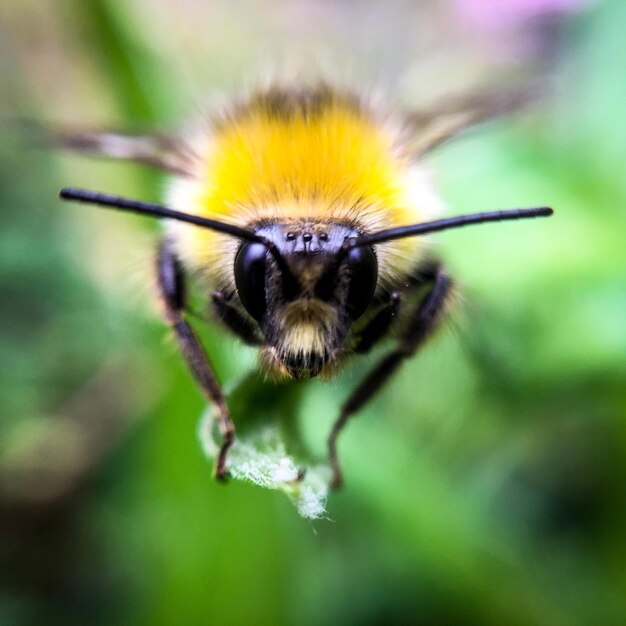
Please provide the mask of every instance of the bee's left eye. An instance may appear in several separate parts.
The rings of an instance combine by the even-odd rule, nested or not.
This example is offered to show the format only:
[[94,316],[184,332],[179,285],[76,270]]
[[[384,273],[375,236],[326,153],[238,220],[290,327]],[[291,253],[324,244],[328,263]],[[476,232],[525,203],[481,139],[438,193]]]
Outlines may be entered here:
[[237,253],[234,266],[235,281],[240,299],[244,307],[251,316],[259,322],[262,318],[266,309],[265,285],[266,261],[268,251],[265,245],[255,242],[249,242],[243,244]]

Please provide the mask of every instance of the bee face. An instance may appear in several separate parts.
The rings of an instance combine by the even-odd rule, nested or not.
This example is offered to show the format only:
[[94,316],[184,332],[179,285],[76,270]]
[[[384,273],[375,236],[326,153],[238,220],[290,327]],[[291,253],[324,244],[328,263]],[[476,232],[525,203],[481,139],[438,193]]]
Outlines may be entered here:
[[236,253],[234,272],[239,297],[244,308],[258,323],[266,343],[265,359],[272,369],[284,370],[293,378],[314,377],[327,366],[331,368],[342,351],[342,346],[354,321],[362,315],[371,303],[377,284],[378,274],[377,259],[371,247],[346,249],[344,243],[361,235],[357,231],[343,225],[304,221],[289,223],[262,224],[255,229],[255,233],[272,244],[273,252],[264,243],[245,242]]

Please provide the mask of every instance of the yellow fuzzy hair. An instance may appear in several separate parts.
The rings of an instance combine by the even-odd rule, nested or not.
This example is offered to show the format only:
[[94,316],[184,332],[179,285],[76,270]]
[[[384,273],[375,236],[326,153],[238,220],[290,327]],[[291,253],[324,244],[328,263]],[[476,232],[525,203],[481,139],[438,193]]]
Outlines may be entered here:
[[[193,175],[173,181],[169,196],[170,204],[180,210],[249,227],[262,221],[348,224],[365,233],[427,220],[440,211],[439,201],[431,190],[423,170],[413,162],[409,147],[411,139],[401,121],[379,114],[368,103],[325,87],[300,91],[276,88],[253,96],[216,121],[210,130],[192,139],[196,158]],[[168,229],[177,253],[186,265],[223,284],[232,284],[232,269],[237,243],[233,238],[181,223],[170,223]],[[423,239],[410,238],[377,246],[379,274],[384,284],[392,275],[409,271],[423,250]]]

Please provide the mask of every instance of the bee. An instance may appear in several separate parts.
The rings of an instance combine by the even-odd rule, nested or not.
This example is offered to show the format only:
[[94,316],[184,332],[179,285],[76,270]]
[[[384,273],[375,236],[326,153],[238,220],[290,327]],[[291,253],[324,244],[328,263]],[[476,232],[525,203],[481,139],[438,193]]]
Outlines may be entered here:
[[292,379],[332,377],[348,359],[367,353],[386,338],[394,344],[345,401],[327,439],[333,488],[343,483],[336,441],[346,422],[382,389],[404,362],[414,356],[441,323],[454,283],[443,265],[430,254],[425,235],[466,225],[552,215],[550,207],[502,210],[432,220],[439,211],[439,201],[424,175],[423,159],[433,149],[471,125],[517,107],[516,98],[496,96],[465,99],[422,112],[387,112],[374,105],[371,99],[320,84],[309,86],[271,86],[253,93],[212,118],[202,131],[180,141],[162,137],[128,137],[104,133],[60,133],[59,142],[67,147],[154,166],[172,175],[165,206],[76,188],[63,188],[60,198],[162,218],[166,224],[155,262],[156,281],[166,323],[171,327],[187,365],[207,399],[216,406],[222,440],[214,470],[218,479],[226,478],[228,452],[236,438],[225,395],[190,320],[187,279],[193,275],[207,295],[215,318],[246,344],[258,347],[261,367],[271,376]]

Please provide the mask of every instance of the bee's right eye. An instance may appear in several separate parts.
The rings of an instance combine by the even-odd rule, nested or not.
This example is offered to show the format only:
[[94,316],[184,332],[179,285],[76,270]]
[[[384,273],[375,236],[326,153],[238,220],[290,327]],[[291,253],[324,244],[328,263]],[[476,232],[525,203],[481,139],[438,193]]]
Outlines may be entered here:
[[266,263],[268,251],[267,247],[261,243],[249,242],[243,244],[237,253],[234,265],[235,282],[241,302],[249,314],[259,322],[262,318],[266,309],[265,285]]

